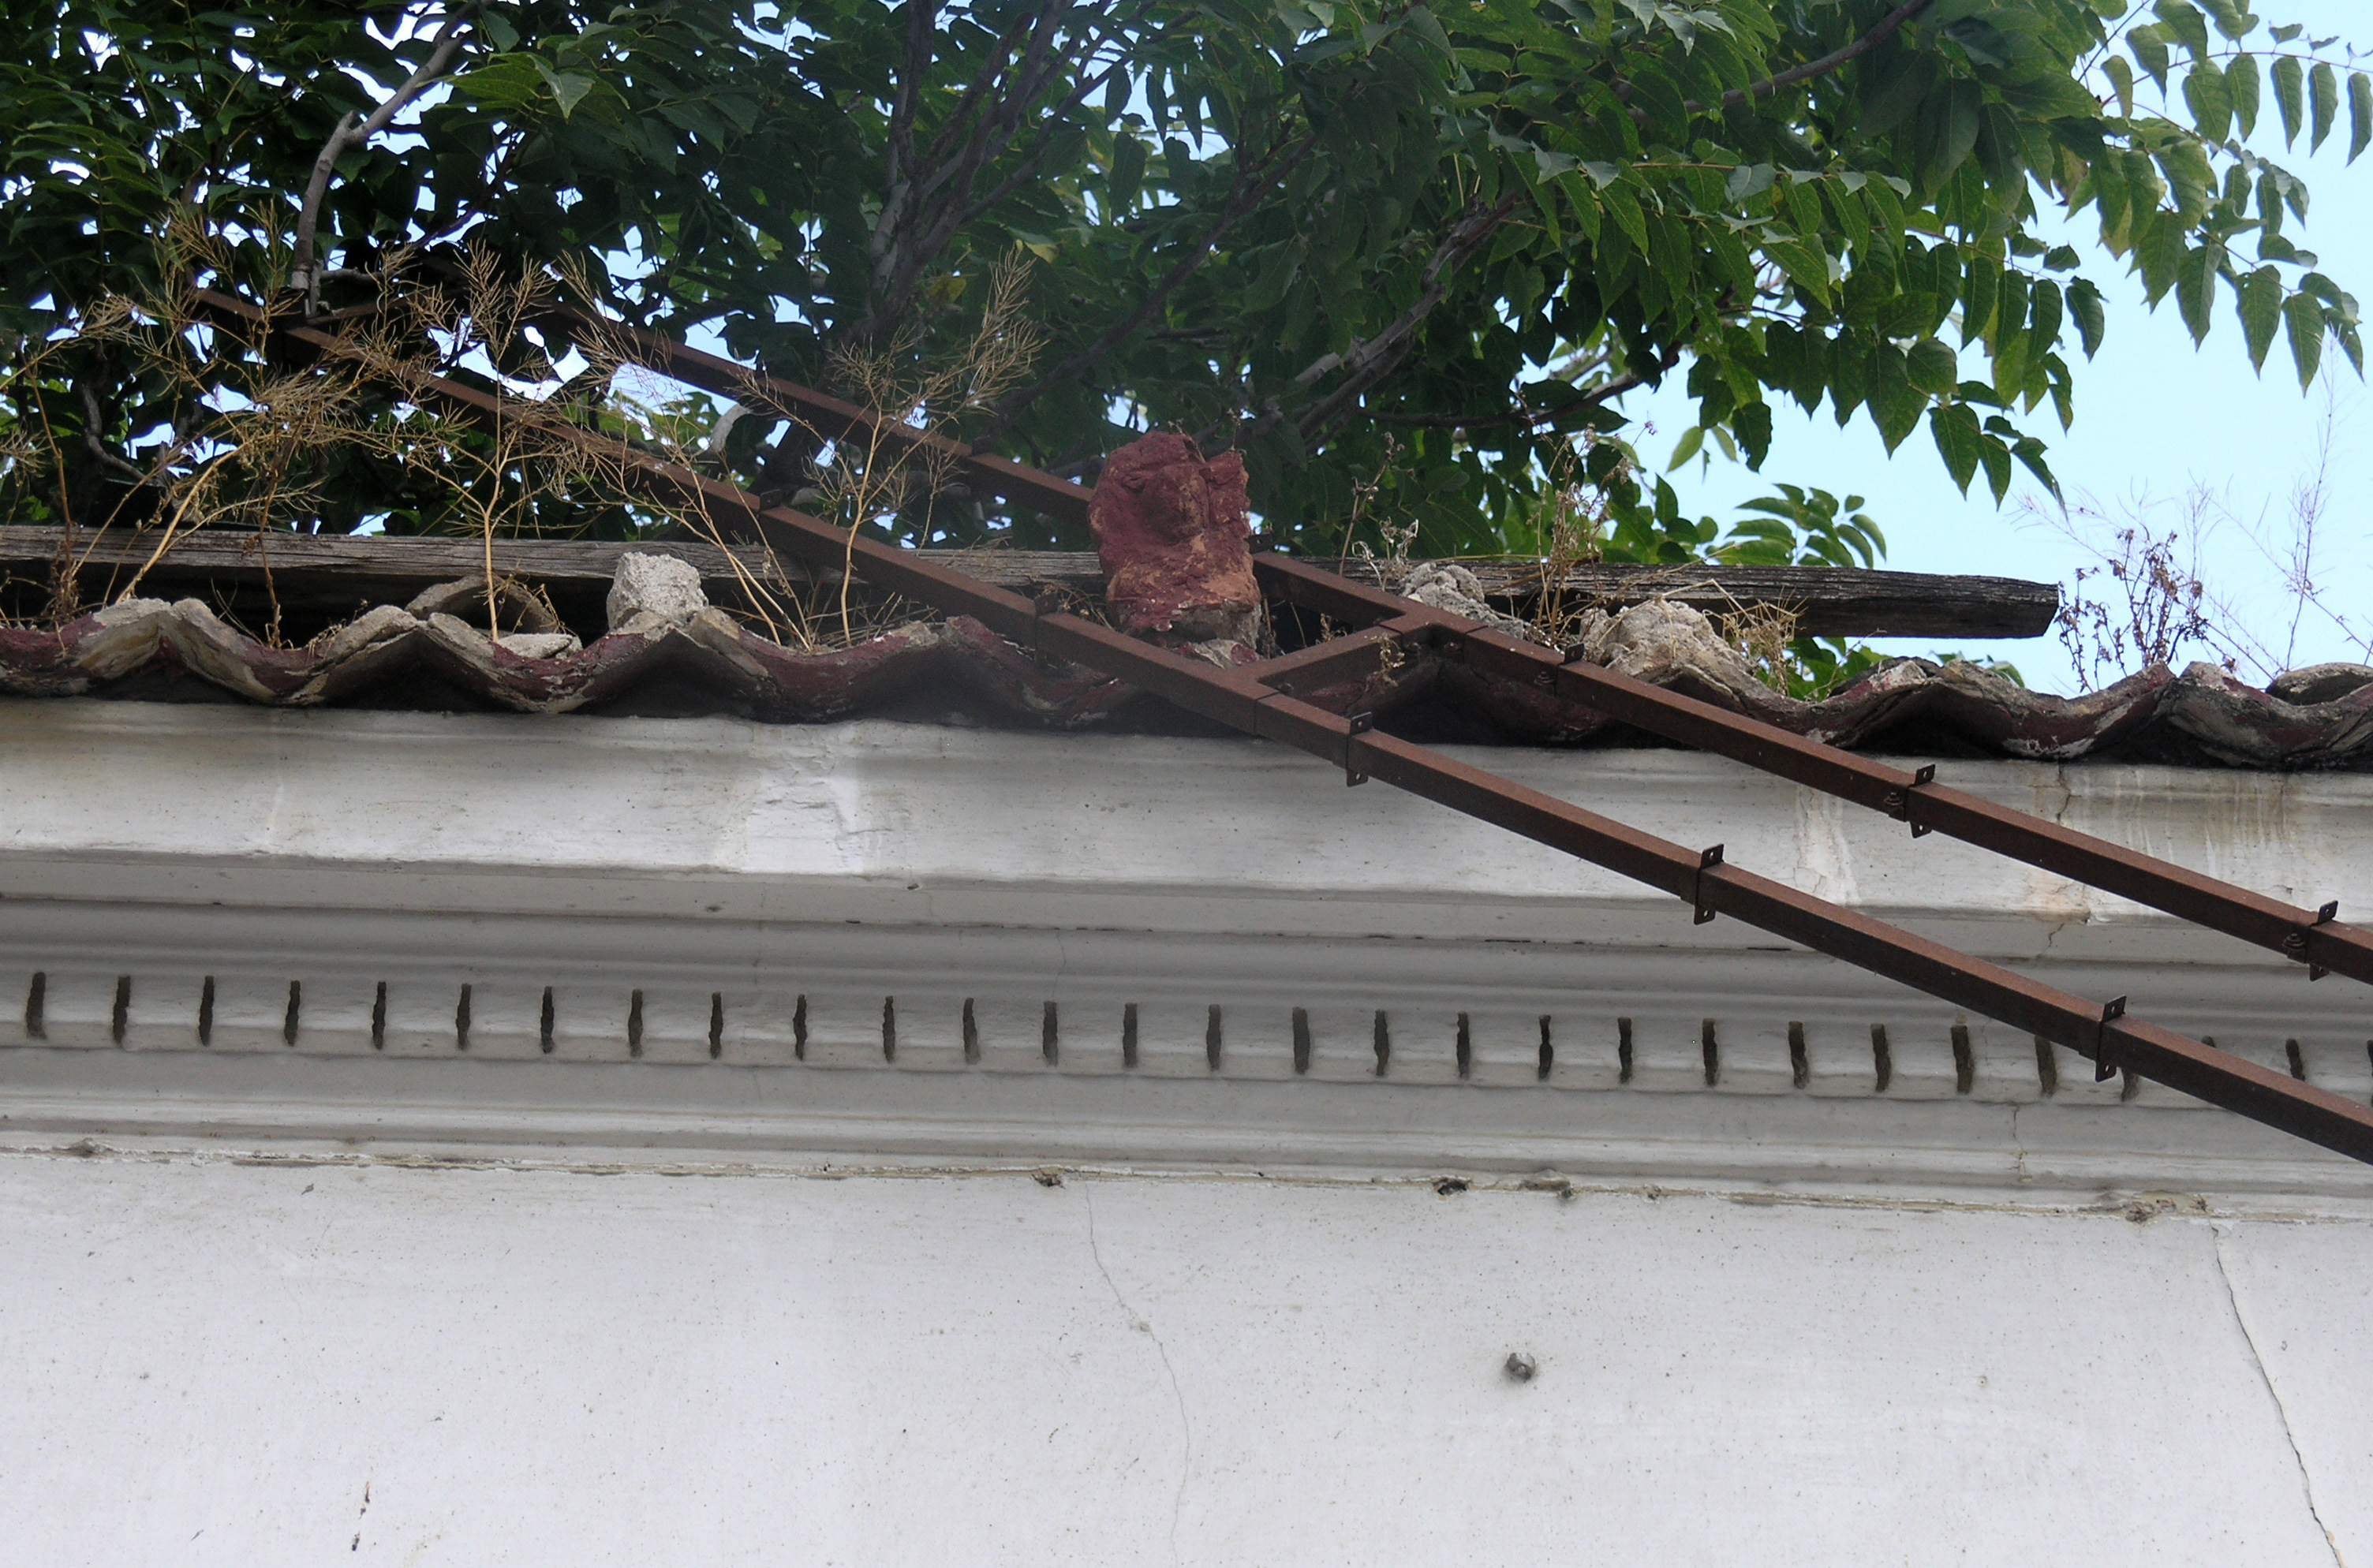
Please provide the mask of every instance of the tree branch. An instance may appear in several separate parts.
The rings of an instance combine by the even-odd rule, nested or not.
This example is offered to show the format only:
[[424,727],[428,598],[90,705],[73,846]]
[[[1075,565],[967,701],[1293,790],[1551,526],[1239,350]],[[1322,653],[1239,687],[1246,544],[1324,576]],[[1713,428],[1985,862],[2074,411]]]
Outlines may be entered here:
[[[1334,392],[1297,415],[1296,423],[1307,444],[1353,404],[1360,394],[1397,363],[1415,330],[1446,295],[1445,275],[1471,256],[1515,209],[1519,193],[1512,189],[1489,209],[1474,205],[1443,239],[1427,263],[1419,298],[1391,323],[1342,356],[1325,356],[1294,378],[1304,386],[1339,367],[1350,372]],[[1275,422],[1276,415],[1270,414],[1255,422],[1248,434],[1258,435]]]
[[931,36],[936,17],[936,5],[927,5],[924,0],[906,0],[907,26],[906,51],[886,135],[886,182],[894,193],[897,192],[912,161],[913,133],[923,78],[929,75],[932,53]]
[[[1368,417],[1376,423],[1414,427],[1471,429],[1513,423],[1526,427],[1527,432],[1556,427],[1560,422],[1599,406],[1632,390],[1650,384],[1651,379],[1645,372],[1627,370],[1586,392],[1581,400],[1552,410],[1534,410],[1520,403],[1512,410],[1488,415],[1434,414],[1399,414],[1369,412]],[[1677,345],[1666,351],[1655,373],[1658,378],[1670,371],[1681,357]]]
[[936,167],[946,164],[959,138],[961,128],[968,123],[976,107],[985,96],[999,90],[1010,55],[1036,19],[1026,12],[1012,22],[998,36],[982,66],[966,86],[964,95],[949,111],[932,143],[919,162]]
[[[867,246],[877,277],[889,263],[900,228],[917,198],[912,187],[913,132],[923,82],[931,63],[931,23],[936,20],[936,6],[927,6],[923,0],[906,0],[908,23],[906,47],[885,137],[885,198]],[[992,70],[1001,69],[1001,63],[992,62]]]
[[[871,345],[881,335],[884,323],[902,311],[924,266],[940,247],[909,234],[910,222],[939,187],[960,171],[968,171],[984,155],[1000,116],[1002,88],[1010,58],[1025,35],[1034,37],[1051,28],[1068,0],[1046,0],[1038,10],[1012,22],[1000,35],[922,161],[935,166],[929,174],[894,168],[882,210],[867,240],[871,271],[866,310],[851,334],[858,343]],[[942,157],[976,109],[979,111],[957,152]],[[909,85],[902,80],[902,97]],[[919,102],[920,84],[914,87]]]
[[[1294,376],[1295,384],[1307,386],[1335,369],[1349,366],[1352,373],[1325,399],[1302,410],[1295,419],[1305,445],[1355,401],[1359,394],[1397,364],[1411,333],[1444,296],[1444,274],[1468,256],[1514,211],[1518,193],[1513,189],[1490,209],[1472,205],[1438,243],[1425,268],[1419,299],[1385,328],[1342,354],[1327,353]],[[1276,398],[1269,398],[1257,416],[1229,430],[1227,448],[1259,438],[1283,422],[1288,415]],[[1216,422],[1192,436],[1198,447],[1208,445],[1226,426]]]
[[[881,323],[903,312],[926,268],[965,227],[1035,176],[1065,116],[1126,65],[1130,56],[1127,49],[1101,71],[1087,71],[1096,53],[1150,12],[1152,0],[1141,0],[1083,49],[1058,55],[1053,48],[1060,5],[1052,0],[1035,20],[1030,42],[1014,67],[1009,85],[989,90],[977,122],[961,149],[924,177],[910,181],[901,223],[923,208],[929,197],[936,216],[919,236],[898,235],[888,243],[891,208],[877,228],[877,258],[869,310],[856,335],[867,342],[878,334]],[[975,199],[971,191],[981,171],[1011,149],[1031,109],[1066,60],[1079,60],[1081,76],[1059,102],[1037,113],[1038,126],[1027,153],[991,191]],[[1102,3],[1084,11],[1101,19],[1107,6]],[[944,129],[934,148],[949,140]]]
[[380,132],[446,68],[462,44],[462,34],[474,12],[475,5],[465,5],[449,17],[427,60],[357,126],[351,113],[345,114],[318,157],[308,185],[296,232],[291,286],[305,290],[309,315],[318,310],[320,281],[314,261],[319,217],[337,160],[348,147],[364,145]]
[[1067,381],[1098,361],[1163,308],[1171,295],[1210,257],[1228,230],[1257,204],[1269,189],[1285,180],[1315,146],[1315,135],[1305,135],[1280,157],[1274,153],[1249,170],[1240,170],[1228,202],[1210,228],[1125,318],[1032,385],[1011,394],[1000,403],[995,420],[976,439],[976,444],[987,443],[1009,427],[1023,409],[1051,388]]
[[138,483],[146,484],[150,476],[146,471],[107,449],[100,440],[98,432],[102,417],[95,395],[88,385],[76,386],[87,415],[82,434],[85,446],[95,458],[103,463],[131,476]]
[[1929,7],[1934,0],[1905,0],[1864,35],[1827,55],[1783,72],[1743,89],[1732,89],[1724,94],[1720,103],[1725,108],[1744,106],[1751,98],[1768,97],[1782,89],[1825,74],[1853,61],[1900,29],[1904,24]]
[[[1740,88],[1730,89],[1717,101],[1722,109],[1743,107],[1752,99],[1769,97],[1784,88],[1826,74],[1863,55],[1932,6],[1934,0],[1905,0],[1861,36],[1828,54]],[[1618,78],[1612,89],[1636,123],[1646,124],[1650,117],[1646,111],[1630,103],[1634,92],[1630,83]],[[1706,113],[1711,106],[1694,99],[1684,99],[1684,110],[1690,114]]]

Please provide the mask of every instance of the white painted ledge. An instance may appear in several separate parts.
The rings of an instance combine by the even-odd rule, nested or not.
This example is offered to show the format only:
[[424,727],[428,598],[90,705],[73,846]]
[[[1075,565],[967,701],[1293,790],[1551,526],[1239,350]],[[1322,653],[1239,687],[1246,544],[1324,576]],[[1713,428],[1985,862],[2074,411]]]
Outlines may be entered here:
[[[716,720],[587,720],[46,702],[1,704],[0,1130],[38,1142],[67,1134],[400,1138],[415,1144],[627,1144],[963,1157],[1242,1161],[1265,1151],[1309,1164],[1798,1176],[2357,1191],[2359,1170],[2145,1085],[2128,1102],[2063,1050],[2047,1078],[2033,1040],[1725,921],[1695,929],[1678,904],[1379,785],[1350,791],[1324,766],[1254,743],[1019,735],[879,723],[794,729]],[[1512,775],[1683,843],[1725,842],[1731,860],[2017,965],[2267,1061],[2352,1095],[2373,1093],[2363,990],[1994,858],[1700,755],[1479,753]],[[1946,766],[1953,782],[2306,903],[2373,883],[2372,779],[1991,762]],[[310,1080],[276,1059],[345,1063]]]

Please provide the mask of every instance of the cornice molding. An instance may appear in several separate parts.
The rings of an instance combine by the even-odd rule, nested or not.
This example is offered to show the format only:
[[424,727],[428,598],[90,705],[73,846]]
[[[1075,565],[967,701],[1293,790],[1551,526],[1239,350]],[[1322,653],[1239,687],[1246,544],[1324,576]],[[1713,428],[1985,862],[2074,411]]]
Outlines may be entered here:
[[[0,861],[0,1127],[20,1141],[97,1133],[526,1146],[601,1143],[822,1154],[1408,1168],[1412,1163],[1626,1175],[2357,1190],[2356,1169],[2148,1084],[2098,1083],[2076,1057],[1726,922],[1693,929],[1685,911],[1379,788],[1350,793],[1324,769],[1235,743],[1054,739],[865,724],[803,731],[704,721],[548,720],[48,703],[0,762],[12,813]],[[1526,756],[1525,769],[1610,812],[1962,941],[2269,1062],[2347,1094],[2373,1093],[2363,995],[1953,846],[1920,841],[1702,756],[1656,753]],[[2342,828],[2373,781],[1972,764],[1959,784],[2060,798],[2060,813],[2234,876],[2284,864],[2333,886],[2373,871],[2373,846]]]

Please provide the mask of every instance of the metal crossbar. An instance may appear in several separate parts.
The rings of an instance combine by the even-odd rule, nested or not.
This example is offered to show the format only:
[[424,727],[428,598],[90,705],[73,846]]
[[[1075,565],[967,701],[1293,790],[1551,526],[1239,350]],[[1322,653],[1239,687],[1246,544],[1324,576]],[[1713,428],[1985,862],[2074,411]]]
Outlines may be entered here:
[[[1339,714],[1292,695],[1383,670],[1391,650],[1456,661],[1486,676],[1529,684],[1609,718],[1886,813],[1919,833],[1940,832],[2282,954],[2307,965],[2309,979],[2332,970],[2373,982],[2373,932],[2338,921],[2334,905],[2310,912],[1936,783],[1932,766],[1909,773],[1639,681],[1271,552],[1255,556],[1257,574],[1271,603],[1312,611],[1352,631],[1256,664],[1224,670],[1148,643],[656,458],[637,454],[625,461],[624,482],[654,500],[698,510],[721,528],[818,566],[850,564],[870,585],[981,622],[1019,646],[1106,673],[1240,732],[1286,743],[1338,766],[1351,783],[1374,778],[1689,902],[1701,921],[1724,915],[2082,1053],[2104,1080],[2126,1070],[2364,1162],[2373,1163],[2373,1108],[2125,1013],[2125,998],[2094,1002],[1725,862],[1720,851],[1677,845],[1372,727],[1366,714]],[[801,419],[829,437],[876,427],[905,445],[932,444],[972,482],[1008,499],[1068,519],[1085,519],[1091,493],[1075,484],[876,418],[859,408],[643,332],[601,322],[602,342],[686,382]],[[284,325],[229,296],[205,295],[202,301],[218,324],[271,339],[285,351],[334,357],[338,340],[304,324]],[[433,379],[410,388],[462,417],[493,418],[498,400],[461,383]],[[596,331],[590,319],[555,310],[543,323],[562,333]]]

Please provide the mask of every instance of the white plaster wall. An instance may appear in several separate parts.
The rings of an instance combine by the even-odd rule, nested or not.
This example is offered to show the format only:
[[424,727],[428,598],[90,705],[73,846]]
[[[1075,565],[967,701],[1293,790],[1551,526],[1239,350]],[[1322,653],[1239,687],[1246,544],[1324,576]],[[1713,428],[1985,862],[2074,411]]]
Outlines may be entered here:
[[[1773,940],[1728,919],[1698,929],[1676,900],[1382,784],[1349,790],[1326,765],[1267,743],[1006,733],[873,721],[827,725],[266,709],[0,699],[0,897],[205,902],[747,920],[1056,927],[1610,942],[1719,952],[1770,948]],[[1459,750],[1509,777],[1691,847],[1724,841],[1728,861],[2005,958],[2180,957],[2282,966],[2282,961],[2006,860],[1698,753]],[[2373,777],[1984,761],[1941,764],[1939,779],[2310,907],[2373,885]]]
[[[2063,1564],[2286,1568],[2373,1557],[2373,1340],[2364,1332],[2373,1226],[2362,1210],[2244,1218],[2022,1205],[2017,1199],[1498,1188],[1070,1172],[1050,1188],[1025,1172],[841,1176],[742,1169],[692,1175],[55,1153],[0,1155],[0,1562],[11,1564]],[[1502,1375],[1512,1350],[1537,1360],[1529,1384]]]

